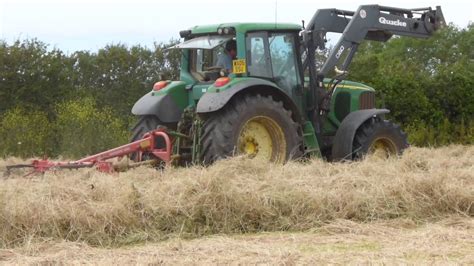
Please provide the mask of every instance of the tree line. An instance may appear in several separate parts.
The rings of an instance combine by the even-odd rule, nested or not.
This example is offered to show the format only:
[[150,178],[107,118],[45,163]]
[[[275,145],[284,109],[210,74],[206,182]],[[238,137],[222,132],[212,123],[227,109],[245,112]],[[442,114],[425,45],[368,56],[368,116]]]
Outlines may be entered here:
[[[0,155],[29,156],[47,154],[53,156],[61,155],[73,157],[95,152],[126,142],[128,138],[128,130],[135,122],[129,111],[137,99],[150,90],[154,82],[163,79],[179,79],[180,51],[165,49],[178,41],[174,39],[166,43],[156,43],[153,48],[120,44],[108,45],[96,52],[82,51],[67,54],[36,39],[27,39],[10,43],[0,40]],[[412,143],[420,145],[441,145],[451,143],[474,143],[474,48],[474,24],[463,29],[451,25],[427,40],[408,38],[394,38],[387,43],[367,42],[362,44],[350,68],[349,79],[365,83],[376,88],[378,104],[391,109],[390,118],[400,123],[409,132]]]
[[79,51],[68,55],[57,49],[48,50],[48,45],[36,39],[17,41],[10,45],[5,42],[0,42],[0,113],[17,106],[25,106],[47,112],[49,116],[54,115],[54,104],[61,101],[86,97],[91,97],[95,99],[98,105],[113,108],[119,116],[128,115],[131,106],[137,98],[152,87],[153,83],[163,77],[174,79],[178,78],[180,58],[179,51],[165,49],[177,42],[173,40],[168,44],[156,43],[154,49],[138,46],[128,47],[122,44],[109,45],[95,53],[87,51]]
[[156,43],[152,49],[138,45],[130,47],[122,44],[108,45],[96,52],[82,51],[67,54],[36,39],[27,39],[9,44],[0,40],[0,156],[16,155],[24,157],[46,154],[50,156],[62,155],[72,157],[98,152],[107,148],[128,142],[128,129],[135,123],[130,111],[135,101],[151,89],[154,83],[162,79],[179,79],[180,51],[166,49],[178,41],[172,40],[167,43]]

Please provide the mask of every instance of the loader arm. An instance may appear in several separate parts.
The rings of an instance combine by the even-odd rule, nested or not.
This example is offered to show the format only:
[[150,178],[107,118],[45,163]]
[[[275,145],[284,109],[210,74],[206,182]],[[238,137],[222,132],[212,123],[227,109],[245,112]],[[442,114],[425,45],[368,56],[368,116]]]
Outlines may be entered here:
[[[313,39],[320,49],[325,48],[320,45],[321,41],[319,36],[325,34],[326,28],[331,32],[339,32],[346,21],[347,23],[342,32],[342,35],[319,72],[317,76],[324,76],[336,66],[341,58],[344,51],[350,51],[342,65],[341,71],[346,71],[350,64],[359,44],[365,39],[384,42],[388,40],[394,35],[424,38],[431,36],[436,30],[445,25],[444,19],[440,6],[433,10],[431,8],[405,9],[374,5],[361,5],[356,12],[352,13],[348,11],[336,10],[330,11],[331,16],[327,15],[328,11],[317,13],[308,26],[308,30],[312,31]],[[328,20],[332,22],[321,23],[321,20]],[[330,23],[334,26],[329,27],[324,27]],[[315,31],[318,36],[314,36]],[[347,17],[351,16],[350,21]]]
[[305,47],[308,53],[307,60],[313,61],[303,65],[312,67],[314,58],[310,56],[317,49],[325,49],[326,37],[327,32],[342,33],[341,37],[334,47],[326,61],[319,71],[315,69],[309,73],[316,79],[316,74],[321,81],[338,63],[344,51],[348,50],[349,54],[343,64],[341,71],[346,71],[350,64],[359,44],[365,39],[384,42],[389,40],[394,35],[424,38],[431,36],[436,30],[444,26],[445,22],[443,14],[439,5],[435,10],[429,8],[406,9],[374,5],[362,5],[355,12],[336,9],[324,9],[318,10],[308,24],[302,34]]
[[[336,9],[318,9],[303,33],[304,40],[307,47],[311,41],[313,49],[318,49],[323,50],[327,41],[326,36],[327,32],[338,33],[343,33],[347,36],[346,41],[359,44],[363,39],[377,41],[386,41],[394,35],[399,35],[417,37],[427,37],[431,35],[433,31],[443,26],[445,22],[441,9],[438,5],[435,11],[430,8],[406,9],[397,8],[374,5],[367,5],[359,7],[358,12]],[[400,28],[396,27],[386,27],[391,24],[374,21],[374,17],[380,21],[380,17],[384,17],[383,21],[385,22],[391,18],[394,21],[399,20],[402,26],[405,22],[407,27]],[[358,21],[352,23],[350,28],[346,27],[355,18],[354,14],[364,15],[365,17],[360,16]],[[344,41],[344,36],[342,36],[338,44]],[[305,60],[304,66],[307,66],[308,60]],[[366,13],[369,9],[370,14]],[[357,36],[353,35],[357,32]]]

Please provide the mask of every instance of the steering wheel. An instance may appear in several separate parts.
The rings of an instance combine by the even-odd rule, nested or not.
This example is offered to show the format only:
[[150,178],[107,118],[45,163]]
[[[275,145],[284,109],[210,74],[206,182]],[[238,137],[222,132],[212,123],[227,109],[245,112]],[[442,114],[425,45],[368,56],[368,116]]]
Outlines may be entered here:
[[194,72],[193,73],[200,77],[200,80],[206,80],[206,75],[204,73],[200,72],[196,72],[198,71]]
[[212,66],[208,67],[204,70],[209,71],[220,71],[224,69],[223,67],[215,66]]
[[213,66],[206,68],[206,71],[218,72],[221,77],[223,77],[228,76],[229,72],[223,67],[216,66]]

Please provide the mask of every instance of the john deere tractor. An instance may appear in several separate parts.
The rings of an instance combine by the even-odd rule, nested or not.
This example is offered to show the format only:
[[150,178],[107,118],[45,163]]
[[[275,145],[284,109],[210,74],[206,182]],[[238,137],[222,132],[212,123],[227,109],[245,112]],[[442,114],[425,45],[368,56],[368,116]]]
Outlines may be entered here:
[[[428,37],[445,24],[440,7],[433,8],[406,9],[372,5],[362,5],[355,12],[336,9],[320,9],[306,25],[275,23],[233,23],[199,26],[179,32],[184,41],[170,49],[182,50],[180,77],[178,81],[163,80],[156,83],[152,90],[135,103],[132,113],[140,118],[133,130],[133,141],[142,139],[146,133],[161,127],[171,137],[171,159],[178,164],[201,163],[209,164],[219,159],[241,154],[278,163],[304,156],[321,156],[331,160],[353,160],[375,151],[388,155],[400,154],[408,146],[406,134],[395,124],[383,118],[390,110],[376,109],[374,89],[364,84],[345,80],[349,66],[361,42],[368,40],[385,42],[394,36]],[[317,51],[326,49],[326,36],[328,32],[341,33],[341,37],[334,45],[326,60],[318,66],[316,59]],[[236,52],[229,69],[218,63],[220,56],[231,56],[225,47],[231,42],[236,42]],[[156,149],[164,149],[165,141],[155,141]],[[145,155],[135,160],[144,160]]]

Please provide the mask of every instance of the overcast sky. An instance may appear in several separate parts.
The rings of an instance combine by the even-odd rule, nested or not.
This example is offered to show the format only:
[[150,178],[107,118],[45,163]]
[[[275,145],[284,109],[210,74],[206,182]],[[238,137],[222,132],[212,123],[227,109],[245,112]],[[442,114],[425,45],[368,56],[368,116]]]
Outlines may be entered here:
[[200,0],[193,1],[179,0],[168,1],[124,0],[65,0],[61,1],[57,0],[0,0],[0,39],[11,42],[17,39],[36,38],[69,53],[78,50],[90,50],[94,51],[111,43],[124,43],[128,45],[140,44],[151,47],[155,41],[160,42],[179,37],[179,31],[195,25],[228,22],[275,22],[275,14],[278,22],[286,22],[301,23],[302,19],[309,21],[314,13],[319,8],[336,8],[350,10],[355,10],[359,4],[378,4],[405,8],[422,7],[441,5],[447,21],[465,28],[469,22],[474,22],[474,1],[438,0],[429,0],[411,1],[401,0],[395,1],[381,0],[369,2],[362,2],[335,0],[310,1],[306,0],[272,0],[254,1],[244,0],[222,1]]

